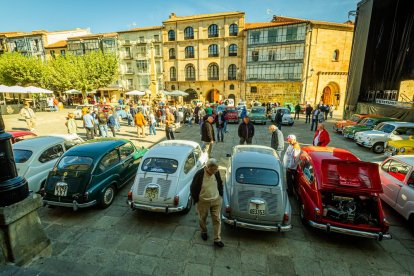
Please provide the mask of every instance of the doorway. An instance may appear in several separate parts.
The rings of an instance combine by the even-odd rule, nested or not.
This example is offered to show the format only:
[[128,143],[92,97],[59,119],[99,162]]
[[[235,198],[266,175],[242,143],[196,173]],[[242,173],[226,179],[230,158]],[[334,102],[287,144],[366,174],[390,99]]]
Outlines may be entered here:
[[212,89],[208,92],[207,96],[207,100],[211,103],[215,103],[219,101],[220,99],[220,94],[218,90],[216,89]]

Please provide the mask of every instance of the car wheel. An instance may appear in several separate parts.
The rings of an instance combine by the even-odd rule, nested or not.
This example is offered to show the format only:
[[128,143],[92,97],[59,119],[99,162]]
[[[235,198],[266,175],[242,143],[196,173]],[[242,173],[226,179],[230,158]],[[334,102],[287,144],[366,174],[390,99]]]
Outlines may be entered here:
[[308,225],[308,221],[305,216],[305,212],[304,205],[301,201],[299,201],[300,215],[300,219],[302,223],[306,226]]
[[373,152],[378,154],[384,152],[384,143],[380,142],[376,143],[375,143],[372,148],[372,150]]
[[111,185],[105,189],[102,194],[100,202],[100,206],[103,208],[106,208],[110,206],[113,202],[115,194],[115,189],[113,185]]
[[188,212],[190,211],[193,204],[193,201],[191,195],[190,195],[188,199],[188,201],[187,205],[183,211],[183,215],[184,214],[190,213]]

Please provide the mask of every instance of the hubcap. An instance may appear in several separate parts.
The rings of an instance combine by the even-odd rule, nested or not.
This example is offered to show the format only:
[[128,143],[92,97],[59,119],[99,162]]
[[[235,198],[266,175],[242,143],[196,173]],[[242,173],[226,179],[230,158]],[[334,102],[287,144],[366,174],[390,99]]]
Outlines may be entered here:
[[380,144],[376,146],[375,149],[376,152],[382,152],[383,150],[383,146]]
[[107,205],[111,203],[114,195],[114,192],[112,188],[110,187],[105,191],[104,198],[104,203]]

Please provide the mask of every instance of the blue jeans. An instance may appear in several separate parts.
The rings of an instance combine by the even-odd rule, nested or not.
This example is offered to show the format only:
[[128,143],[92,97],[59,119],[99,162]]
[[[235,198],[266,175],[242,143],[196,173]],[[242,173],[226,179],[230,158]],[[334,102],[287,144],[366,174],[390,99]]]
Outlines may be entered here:
[[227,132],[227,121],[225,121],[224,124],[224,129],[223,129],[226,134]]
[[[309,130],[313,131],[314,129],[316,131],[318,124],[318,120],[316,119],[312,119],[311,129]],[[314,128],[315,126],[315,129]]]
[[119,120],[115,120],[115,129],[118,131],[120,131],[120,125]]
[[99,129],[101,133],[102,138],[103,137],[107,137],[108,135],[108,126],[106,125],[99,125]]
[[222,141],[223,143],[224,135],[224,129],[222,127],[218,127],[216,128],[217,132],[217,141]]
[[154,123],[150,125],[149,128],[149,135],[153,135],[152,134],[156,135],[156,132],[155,127],[156,123]]

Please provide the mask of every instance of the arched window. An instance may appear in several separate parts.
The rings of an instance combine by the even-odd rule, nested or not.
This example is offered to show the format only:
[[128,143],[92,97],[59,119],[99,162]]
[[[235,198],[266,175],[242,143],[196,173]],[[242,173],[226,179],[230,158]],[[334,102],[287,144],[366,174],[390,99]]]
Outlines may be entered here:
[[339,59],[339,51],[340,50],[336,49],[333,54],[333,61],[338,61]]
[[209,46],[208,49],[208,56],[211,57],[218,57],[219,55],[218,50],[218,46],[217,44],[213,44]]
[[237,46],[236,44],[233,44],[229,45],[229,56],[237,56]]
[[193,65],[191,64],[187,64],[185,68],[185,77],[186,81],[196,80],[195,79],[195,69]]
[[209,26],[208,29],[208,35],[209,39],[211,37],[218,37],[218,26],[215,24],[213,24]]
[[[234,90],[235,87],[232,83],[229,87],[229,90]],[[229,97],[230,97],[230,96],[229,95]]]
[[187,46],[185,49],[185,58],[194,58],[194,47],[192,46]]
[[171,67],[170,70],[170,81],[176,81],[177,79],[176,69],[175,67]]
[[228,80],[236,80],[237,76],[237,68],[235,64],[231,64],[228,68]]
[[168,30],[168,41],[175,41],[175,32],[174,30],[170,30],[169,32]]
[[232,36],[237,36],[238,34],[238,25],[236,24],[231,24],[229,27],[229,35]]
[[208,79],[211,80],[219,80],[219,66],[215,63],[210,63],[208,67]]
[[186,27],[184,30],[184,39],[194,39],[194,32],[192,27]]
[[171,85],[171,90],[176,90],[175,85]]
[[175,49],[174,48],[170,48],[169,51],[169,59],[175,59],[176,57],[175,53]]

